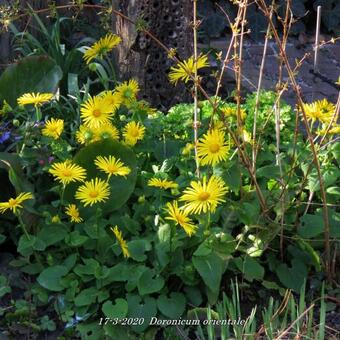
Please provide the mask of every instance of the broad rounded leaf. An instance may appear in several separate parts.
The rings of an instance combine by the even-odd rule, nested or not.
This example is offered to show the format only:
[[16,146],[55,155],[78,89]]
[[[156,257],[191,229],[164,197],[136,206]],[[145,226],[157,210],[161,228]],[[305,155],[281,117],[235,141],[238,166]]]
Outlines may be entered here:
[[47,268],[41,272],[37,279],[38,283],[43,287],[49,290],[59,292],[57,291],[61,291],[65,288],[60,285],[60,279],[67,274],[68,270],[65,266],[57,265],[52,267]]
[[128,312],[128,304],[126,300],[124,299],[118,298],[115,300],[115,304],[114,305],[111,301],[107,301],[102,305],[102,310],[105,316],[109,318],[116,318],[120,319],[126,317],[126,316]]
[[17,104],[17,98],[25,93],[38,92],[44,92],[55,93],[57,89],[58,84],[62,77],[62,69],[56,64],[54,60],[47,56],[29,56],[22,59],[18,62],[9,66],[2,74],[0,78],[0,104],[5,100],[14,108]]
[[155,274],[153,270],[147,270],[143,272],[138,281],[138,290],[140,294],[141,295],[145,295],[154,293],[159,291],[163,288],[164,284],[164,280],[162,276],[156,275]]
[[158,308],[164,316],[168,317],[171,319],[177,319],[184,313],[185,309],[185,305],[186,301],[185,296],[181,293],[174,292],[172,293],[171,293],[169,299],[166,295],[162,295],[158,298],[157,303]]

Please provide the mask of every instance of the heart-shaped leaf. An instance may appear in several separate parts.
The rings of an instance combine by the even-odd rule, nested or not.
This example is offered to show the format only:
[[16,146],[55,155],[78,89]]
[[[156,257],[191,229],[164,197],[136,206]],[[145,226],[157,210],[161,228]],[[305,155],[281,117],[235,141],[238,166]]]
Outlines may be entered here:
[[145,297],[142,301],[140,296],[134,295],[127,295],[128,309],[129,309],[128,318],[135,318],[141,321],[139,325],[134,325],[130,327],[137,332],[143,332],[149,325],[151,318],[156,316],[157,312],[157,307],[155,299],[150,297]]
[[174,292],[172,293],[171,293],[169,299],[166,295],[162,295],[158,298],[157,303],[158,308],[164,316],[168,317],[172,319],[177,319],[184,313],[185,309],[185,305],[186,301],[185,296],[181,293]]
[[57,291],[61,291],[65,288],[60,284],[60,279],[67,274],[68,270],[65,266],[57,265],[47,268],[41,272],[37,279],[38,283],[43,287],[49,290],[59,292]]
[[144,271],[140,277],[137,284],[140,295],[145,295],[153,293],[160,291],[163,287],[164,285],[164,281],[163,277],[160,276],[155,274],[154,270],[153,270],[147,269],[149,270]]
[[115,304],[114,305],[111,301],[107,301],[102,305],[102,310],[105,316],[109,318],[116,318],[120,319],[126,317],[126,316],[128,312],[128,304],[126,300],[124,299],[119,298],[115,300]]

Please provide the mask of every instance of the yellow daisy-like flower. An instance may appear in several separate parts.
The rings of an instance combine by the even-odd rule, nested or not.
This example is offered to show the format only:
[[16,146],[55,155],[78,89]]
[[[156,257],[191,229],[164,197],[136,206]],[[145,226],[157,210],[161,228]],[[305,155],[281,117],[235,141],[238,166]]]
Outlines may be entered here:
[[15,198],[11,198],[6,202],[0,202],[0,211],[1,213],[5,213],[8,209],[12,211],[12,212],[16,214],[18,209],[21,208],[23,208],[22,203],[27,200],[32,199],[33,199],[33,197],[32,193],[27,193],[23,192],[25,193],[21,193]]
[[72,163],[70,160],[65,160],[67,161],[63,162],[54,163],[49,171],[55,178],[55,180],[59,181],[61,183],[65,186],[71,182],[82,181],[86,178],[86,170],[80,166]]
[[225,160],[227,157],[230,149],[229,145],[225,142],[225,134],[223,131],[216,129],[212,129],[205,134],[200,138],[198,142],[197,149],[198,156],[202,165],[206,165],[208,164],[213,166],[220,162]]
[[122,176],[126,177],[131,171],[130,167],[125,166],[123,162],[118,158],[117,159],[113,156],[106,157],[100,156],[98,156],[95,160],[95,165],[101,170],[107,174],[109,179],[112,175],[117,176]]
[[124,104],[127,105],[131,104],[132,102],[136,100],[136,97],[140,89],[137,81],[133,79],[129,80],[122,83],[115,88],[115,93],[116,93],[121,97]]
[[205,67],[209,66],[208,59],[207,55],[201,55],[197,57],[197,62],[196,64],[194,60],[194,56],[190,57],[189,59],[182,62],[180,62],[175,66],[171,67],[170,73],[169,74],[169,78],[170,82],[177,84],[178,81],[181,80],[185,82],[185,83],[189,81],[194,74],[195,72],[195,63],[197,70]]
[[62,133],[64,128],[64,121],[61,119],[57,119],[51,118],[51,119],[46,121],[45,123],[45,127],[42,129],[42,133],[44,136],[51,137],[55,139],[58,139]]
[[103,202],[109,198],[110,192],[109,186],[107,182],[102,180],[98,178],[95,178],[90,181],[86,181],[83,185],[78,188],[75,195],[75,198],[81,201],[85,206],[89,205],[91,206],[99,202]]
[[124,257],[126,258],[130,257],[130,252],[129,254],[128,246],[126,242],[123,238],[122,233],[118,228],[118,226],[113,227],[110,228],[114,234],[119,244],[122,251]]
[[83,120],[85,125],[91,128],[97,128],[105,124],[109,124],[110,120],[114,113],[116,109],[111,103],[101,96],[94,96],[96,97],[91,97],[84,103],[81,106],[80,113],[81,111],[81,117]]
[[225,185],[224,181],[219,177],[213,175],[208,182],[204,175],[202,182],[198,181],[192,181],[189,186],[185,191],[184,189],[184,194],[180,197],[180,201],[186,202],[184,206],[188,213],[192,213],[199,214],[209,212],[214,212],[218,204],[224,202],[223,197],[229,189]]
[[66,208],[65,213],[70,217],[71,221],[71,222],[78,223],[82,222],[83,220],[80,216],[79,210],[75,204],[69,204]]
[[334,114],[336,107],[333,103],[329,102],[328,100],[324,98],[323,100],[318,100],[316,103],[317,106],[321,112],[327,116],[328,115],[331,119]]
[[23,106],[26,105],[31,105],[29,104],[36,106],[42,105],[44,103],[48,102],[52,99],[54,95],[51,93],[25,93],[17,99],[18,104]]
[[104,92],[99,95],[107,102],[107,103],[113,107],[115,111],[119,108],[123,101],[123,99],[120,93],[112,91],[104,91]]
[[124,140],[126,144],[130,146],[134,146],[137,142],[138,140],[142,140],[144,137],[145,131],[145,127],[141,124],[138,122],[134,121],[130,122],[124,127],[123,132]]
[[121,42],[121,38],[114,34],[110,33],[103,37],[101,38],[85,51],[83,57],[87,64],[89,64],[93,59],[97,58],[101,58],[107,54],[109,52]]
[[325,99],[323,101],[319,101],[308,104],[303,104],[303,107],[306,114],[308,120],[314,121],[318,120],[323,123],[325,123],[330,122],[334,113],[335,109],[335,108],[334,104],[330,103]]
[[100,127],[91,129],[91,130],[93,134],[93,139],[92,141],[102,140],[110,138],[116,140],[120,139],[119,138],[119,132],[117,128],[110,123],[102,125]]
[[173,181],[165,179],[161,179],[154,177],[155,178],[151,178],[148,182],[148,186],[155,187],[163,189],[177,188],[178,186],[178,184]]
[[169,216],[165,217],[166,220],[171,220],[180,225],[184,230],[186,234],[190,237],[195,233],[198,227],[193,224],[191,219],[188,216],[188,211],[178,208],[178,203],[179,202],[175,201],[171,204],[172,203],[167,203],[166,207],[165,211],[166,210],[169,215]]

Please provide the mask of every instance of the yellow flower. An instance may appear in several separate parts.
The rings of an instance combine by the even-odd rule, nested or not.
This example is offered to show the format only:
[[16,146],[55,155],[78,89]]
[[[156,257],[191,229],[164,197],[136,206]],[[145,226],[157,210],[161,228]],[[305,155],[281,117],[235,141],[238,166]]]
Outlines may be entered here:
[[151,178],[148,182],[148,186],[161,188],[162,189],[177,188],[178,186],[178,184],[173,181],[165,179],[161,179],[154,177],[155,178]]
[[63,184],[65,186],[71,182],[82,181],[86,178],[86,170],[80,166],[72,163],[69,159],[64,162],[54,163],[49,171],[55,178],[55,180],[57,180]]
[[25,93],[17,99],[18,104],[23,106],[31,104],[35,106],[38,106],[44,103],[48,102],[52,99],[53,95],[52,93]]
[[51,137],[55,139],[58,139],[62,133],[64,128],[64,121],[61,119],[57,119],[51,118],[51,119],[46,121],[45,123],[45,127],[43,128],[42,133],[44,136]]
[[108,124],[104,124],[97,128],[92,128],[91,130],[93,134],[93,139],[92,141],[102,140],[110,138],[116,140],[120,139],[119,138],[119,132],[117,128],[110,123],[106,123]]
[[87,49],[84,54],[83,57],[87,64],[89,64],[93,59],[97,58],[101,58],[107,54],[109,52],[121,42],[121,38],[115,34],[109,33],[104,37],[100,39]]
[[83,220],[80,216],[79,211],[76,205],[74,204],[69,204],[66,208],[65,213],[70,217],[71,221],[71,222],[78,223],[82,222]]
[[169,203],[167,203],[166,207],[167,205],[166,211],[168,212],[169,216],[165,217],[166,220],[171,220],[180,225],[184,230],[186,234],[190,237],[195,233],[198,227],[193,224],[191,219],[188,216],[188,211],[183,210],[179,208],[178,207],[178,202],[174,200],[173,204]]
[[223,181],[220,177],[213,175],[208,182],[204,175],[202,182],[198,181],[193,181],[189,184],[192,185],[185,190],[184,189],[184,194],[180,197],[180,201],[186,202],[184,208],[190,213],[201,214],[202,212],[205,213],[209,211],[214,212],[218,204],[226,201],[222,198],[228,190]]
[[127,105],[131,104],[132,102],[136,100],[136,97],[140,89],[137,81],[133,79],[130,80],[122,83],[115,88],[115,92],[121,97],[124,104]]
[[335,112],[336,107],[333,103],[329,102],[328,101],[328,100],[324,98],[323,100],[320,100],[316,102],[316,104],[318,108],[325,117],[327,117],[327,118],[329,122],[332,118]]
[[220,162],[225,160],[227,157],[230,149],[229,145],[225,142],[225,134],[223,131],[216,129],[212,129],[205,134],[200,138],[197,146],[197,150],[198,156],[202,165],[206,165],[208,164],[213,166]]
[[319,122],[325,123],[330,122],[334,113],[335,109],[335,108],[334,104],[330,103],[325,99],[324,100],[315,102],[308,104],[303,104],[303,107],[308,120],[312,120],[313,122],[317,120],[321,121]]
[[132,170],[128,167],[124,165],[124,164],[119,158],[117,159],[113,156],[106,157],[98,156],[95,160],[95,165],[101,170],[107,174],[110,179],[111,175],[118,176],[122,176],[126,177],[131,171]]
[[124,257],[126,258],[130,257],[130,255],[126,241],[123,238],[122,233],[118,228],[118,226],[113,227],[110,228],[114,234],[119,244],[122,251]]
[[77,142],[80,144],[86,144],[91,141],[93,137],[93,133],[91,129],[88,127],[84,125],[80,125],[78,130],[75,135],[76,137]]
[[15,198],[11,198],[6,202],[0,202],[0,212],[3,213],[8,209],[9,209],[14,213],[16,213],[18,208],[23,208],[22,205],[23,202],[30,199],[33,199],[33,197],[32,193],[27,193],[23,192],[25,193],[21,193]]
[[108,101],[104,98],[100,96],[94,96],[96,97],[91,97],[84,103],[81,106],[80,113],[81,111],[81,117],[83,120],[85,125],[91,128],[97,128],[104,124],[109,124],[110,120],[114,113],[116,109],[114,105],[113,105]]
[[138,140],[142,140],[144,137],[145,131],[145,127],[141,124],[138,122],[133,121],[131,122],[130,122],[124,127],[123,132],[124,140],[127,145],[134,146],[137,142]]
[[177,84],[178,80],[181,80],[185,82],[185,83],[189,81],[194,74],[195,72],[195,64],[197,65],[197,70],[205,67],[209,66],[208,59],[207,55],[201,55],[197,57],[197,62],[196,64],[194,60],[194,56],[190,57],[189,59],[182,62],[180,62],[175,66],[171,67],[171,72],[170,70],[169,76],[170,82]]
[[331,128],[330,128],[328,132],[327,131],[327,129],[327,128],[320,130],[318,132],[319,135],[323,135],[327,133],[328,134],[330,135],[339,134],[340,134],[340,125],[335,125]]
[[105,100],[103,101],[105,101],[114,108],[115,112],[119,108],[122,103],[123,100],[121,94],[117,92],[109,91],[104,91],[104,92],[99,95]]
[[[227,117],[237,117],[238,112],[236,107],[232,107],[228,106],[221,109],[222,114]],[[241,108],[240,111],[241,118],[243,121],[246,117],[246,115],[247,115],[245,110]]]
[[86,181],[83,185],[78,188],[76,193],[75,198],[81,201],[85,206],[89,205],[91,206],[96,203],[103,202],[109,198],[110,192],[108,183],[98,178],[95,178],[90,181]]

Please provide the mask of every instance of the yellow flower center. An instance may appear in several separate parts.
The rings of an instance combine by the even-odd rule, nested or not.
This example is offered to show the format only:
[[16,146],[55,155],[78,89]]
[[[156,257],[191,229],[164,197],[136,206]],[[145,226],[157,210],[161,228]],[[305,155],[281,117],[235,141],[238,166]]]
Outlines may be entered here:
[[220,149],[220,145],[216,143],[212,144],[209,146],[209,148],[210,152],[215,153],[217,153]]
[[95,117],[99,117],[101,115],[101,111],[99,109],[95,109],[94,111],[93,109],[93,116]]
[[113,165],[109,165],[108,167],[108,171],[111,173],[113,173],[117,171],[117,167]]
[[201,201],[205,201],[209,199],[210,195],[210,193],[206,192],[201,192],[198,196],[199,200]]
[[130,135],[133,137],[138,137],[139,133],[137,129],[133,129],[132,131],[131,129]]
[[90,197],[92,198],[96,198],[98,195],[98,191],[94,190],[95,191],[91,191],[89,194]]
[[62,173],[64,177],[70,177],[72,175],[72,171],[68,169],[65,169]]
[[184,222],[184,217],[182,215],[178,214],[176,214],[176,218],[178,223],[180,224],[184,224],[185,220]]
[[10,198],[8,202],[8,205],[11,207],[13,207],[17,205],[17,203],[16,199]]

